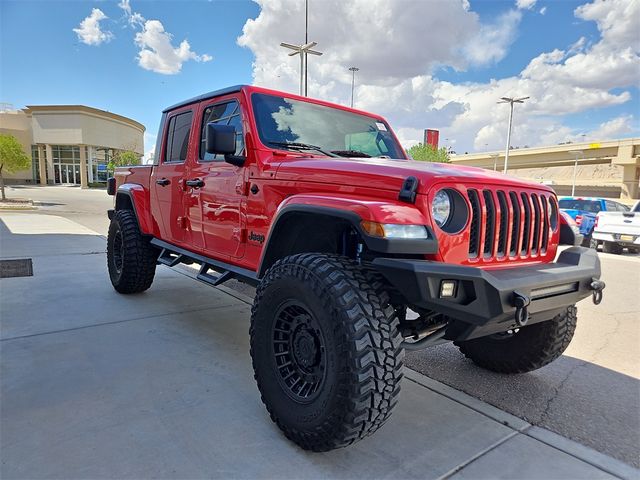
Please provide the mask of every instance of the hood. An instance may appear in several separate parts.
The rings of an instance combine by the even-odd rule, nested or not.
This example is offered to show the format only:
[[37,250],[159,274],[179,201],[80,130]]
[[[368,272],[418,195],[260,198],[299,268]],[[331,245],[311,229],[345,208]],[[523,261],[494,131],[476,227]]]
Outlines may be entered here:
[[405,178],[415,176],[419,181],[418,193],[426,194],[433,185],[440,183],[455,184],[453,183],[491,185],[510,185],[516,187],[553,191],[547,186],[481,168],[401,159],[361,158],[311,158],[290,157],[285,159],[278,165],[276,176],[278,180],[335,184],[386,190],[399,191]]

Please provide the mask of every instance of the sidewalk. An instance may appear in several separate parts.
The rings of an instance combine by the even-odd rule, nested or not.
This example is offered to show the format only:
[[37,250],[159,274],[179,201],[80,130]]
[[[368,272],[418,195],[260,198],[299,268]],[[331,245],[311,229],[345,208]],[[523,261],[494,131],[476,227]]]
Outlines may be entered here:
[[106,271],[104,238],[64,218],[33,214],[0,214],[0,258],[33,258],[33,276],[0,279],[0,376],[2,400],[0,407],[0,477],[7,478],[317,478],[640,478],[638,471],[618,461],[539,428],[408,369],[399,404],[389,422],[373,436],[351,447],[322,454],[306,453],[285,439],[268,417],[255,385],[248,352],[249,305],[242,295],[222,287],[215,289],[188,278],[189,271],[158,267],[155,283],[144,295],[119,296],[110,285]]

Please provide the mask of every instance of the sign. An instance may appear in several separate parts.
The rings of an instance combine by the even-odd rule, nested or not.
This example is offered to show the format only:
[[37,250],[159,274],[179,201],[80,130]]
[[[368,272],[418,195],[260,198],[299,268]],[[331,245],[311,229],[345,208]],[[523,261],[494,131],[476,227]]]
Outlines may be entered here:
[[98,164],[97,167],[97,171],[100,172],[106,172],[107,170],[107,165],[105,164]]
[[599,143],[591,143],[589,146],[590,149],[597,149],[601,147],[601,144]]
[[439,131],[437,130],[429,129],[425,129],[424,132],[424,145],[430,145],[436,149],[438,149],[439,137]]

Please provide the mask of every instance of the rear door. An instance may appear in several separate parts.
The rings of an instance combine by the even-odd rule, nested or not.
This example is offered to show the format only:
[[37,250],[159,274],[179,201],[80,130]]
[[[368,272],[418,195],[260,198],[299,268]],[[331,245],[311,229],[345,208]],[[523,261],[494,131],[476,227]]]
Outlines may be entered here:
[[162,233],[162,239],[171,243],[188,248],[187,244],[189,239],[185,203],[186,160],[190,152],[190,145],[191,127],[194,114],[190,106],[171,112],[166,117],[163,135],[162,149],[157,157],[157,164],[153,169],[151,180],[152,196],[151,194],[152,211],[154,218],[159,220],[159,226]]
[[236,129],[236,155],[243,155],[245,151],[242,112],[238,95],[231,95],[202,102],[198,111],[197,132],[199,139],[193,144],[199,146],[193,156],[194,161],[190,163],[189,180],[202,182],[202,187],[190,189],[188,195],[188,215],[194,241],[200,235],[205,255],[215,258],[225,257],[232,258],[241,258],[244,253],[244,224],[243,207],[246,202],[246,167],[237,167],[227,163],[222,155],[213,155],[205,152],[205,127],[208,122],[225,125],[233,125]]

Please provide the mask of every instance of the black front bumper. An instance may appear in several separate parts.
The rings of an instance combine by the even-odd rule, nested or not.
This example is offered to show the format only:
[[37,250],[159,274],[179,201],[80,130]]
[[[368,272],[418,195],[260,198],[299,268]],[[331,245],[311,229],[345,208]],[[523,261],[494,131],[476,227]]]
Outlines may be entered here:
[[[384,275],[402,297],[407,305],[418,307],[443,314],[451,319],[445,338],[452,340],[464,340],[505,331],[523,325],[516,321],[516,308],[526,302],[526,323],[531,324],[551,319],[564,308],[578,302],[604,286],[601,282],[595,282],[600,276],[600,262],[595,251],[581,247],[572,247],[560,253],[556,263],[514,267],[488,271],[473,267],[454,265],[421,260],[382,258],[373,259],[373,266]],[[440,298],[442,280],[455,280],[457,285],[454,295],[448,298]]]

